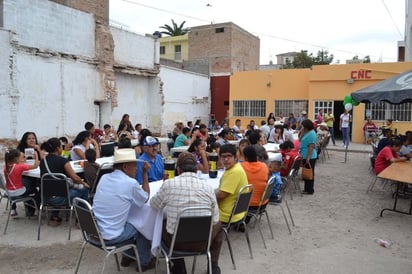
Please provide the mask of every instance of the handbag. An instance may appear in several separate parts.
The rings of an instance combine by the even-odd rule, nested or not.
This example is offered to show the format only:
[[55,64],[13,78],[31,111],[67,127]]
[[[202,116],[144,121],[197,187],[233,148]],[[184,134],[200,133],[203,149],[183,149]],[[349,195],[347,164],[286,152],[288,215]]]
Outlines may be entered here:
[[313,180],[313,171],[311,166],[310,163],[305,163],[302,167],[302,173],[301,173],[303,181],[304,180]]

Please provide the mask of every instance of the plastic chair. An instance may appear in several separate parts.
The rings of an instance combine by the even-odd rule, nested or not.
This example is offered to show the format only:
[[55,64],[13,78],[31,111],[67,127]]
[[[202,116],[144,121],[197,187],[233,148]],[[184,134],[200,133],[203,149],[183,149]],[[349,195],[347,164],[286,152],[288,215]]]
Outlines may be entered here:
[[[266,214],[267,221],[272,239],[274,239],[273,231],[272,228],[267,210],[268,201],[271,196],[272,193],[276,182],[275,180],[271,180],[267,184],[264,192],[259,202],[258,208],[253,210],[249,209],[248,214],[251,218],[255,218],[254,227],[257,223],[260,234],[265,248],[267,248],[264,236],[263,235],[260,223],[261,223],[262,215]],[[265,204],[266,208],[262,208]],[[266,205],[265,203],[266,200]]]
[[98,227],[96,219],[91,206],[87,201],[77,197],[73,199],[73,207],[79,223],[81,232],[83,236],[84,241],[82,245],[80,253],[76,266],[75,273],[78,273],[79,267],[83,256],[84,250],[87,244],[97,248],[106,252],[106,254],[103,260],[103,265],[101,273],[104,273],[106,261],[110,255],[114,254],[117,266],[118,271],[120,271],[120,267],[119,260],[117,254],[123,252],[132,248],[136,257],[137,262],[138,266],[139,272],[142,272],[138,253],[134,238],[127,241],[116,246],[106,246],[106,245]]
[[[189,257],[193,257],[192,273],[194,273],[197,255],[206,255],[207,257],[209,273],[211,274],[211,256],[210,249],[213,224],[213,220],[212,209],[209,207],[186,207],[179,213],[175,229],[170,245],[163,241],[161,243],[161,252],[157,255],[156,262],[156,274],[157,272],[158,261],[160,258],[160,254],[162,254],[166,262],[167,273],[170,274],[170,260],[175,259]],[[190,243],[203,243],[204,243],[203,247],[197,251],[183,250],[177,249],[175,245],[182,245]],[[201,215],[198,213],[202,212]]]
[[[0,174],[0,177],[1,187],[4,191],[4,195],[3,193],[1,196],[0,202],[3,197],[7,197],[8,200],[7,203],[11,203],[10,207],[8,209],[8,215],[3,234],[6,234],[11,214],[12,206],[14,204],[20,203],[24,203],[27,206],[33,207],[33,208],[37,209],[37,205],[36,201],[33,197],[29,196],[20,198],[14,199],[10,196],[6,186],[6,182],[2,174]],[[31,201],[32,201],[34,205],[32,205],[26,202]]]
[[[41,176],[41,188],[40,186],[41,194],[41,201],[40,208],[38,216],[38,240],[40,240],[40,234],[42,214],[41,214],[44,208],[46,211],[46,217],[48,220],[48,211],[65,211],[69,213],[69,229],[68,240],[70,240],[71,234],[72,205],[70,197],[69,186],[66,175],[59,173],[46,173]],[[61,204],[55,204],[48,201],[51,197],[64,197],[65,201]],[[67,216],[66,219],[67,222]]]
[[[250,241],[245,221],[252,196],[253,192],[253,185],[249,184],[240,189],[228,222],[229,223],[222,223],[222,226],[228,246],[233,266],[236,271],[236,267],[233,255],[232,249],[228,235],[232,226],[237,224],[237,226],[241,225],[245,228],[244,234],[245,232],[246,239],[248,246],[251,259],[253,259],[253,255]],[[238,214],[244,214],[244,217],[240,220],[236,222],[232,222],[233,217]]]

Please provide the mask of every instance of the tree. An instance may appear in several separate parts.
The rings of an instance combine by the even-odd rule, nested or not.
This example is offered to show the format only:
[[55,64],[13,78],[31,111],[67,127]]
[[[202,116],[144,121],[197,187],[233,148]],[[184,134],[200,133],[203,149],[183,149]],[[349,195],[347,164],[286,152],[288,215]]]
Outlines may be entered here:
[[322,51],[318,51],[317,56],[313,58],[314,63],[312,64],[317,65],[328,65],[332,62],[334,57],[332,53],[329,57],[329,52],[326,50],[320,50]]
[[167,24],[164,25],[159,27],[159,28],[164,29],[167,31],[162,31],[159,33],[165,34],[171,36],[178,36],[186,34],[189,30],[188,28],[184,28],[184,23],[185,25],[186,21],[183,21],[179,26],[175,23],[173,19],[172,20],[172,26],[171,26]]
[[324,50],[318,51],[316,58],[311,52],[309,55],[307,50],[301,50],[301,52],[297,54],[294,58],[293,63],[286,59],[286,63],[282,66],[282,69],[304,68],[309,68],[313,66],[314,65],[326,65],[330,64],[333,60],[334,57],[333,54],[329,55],[329,52]]

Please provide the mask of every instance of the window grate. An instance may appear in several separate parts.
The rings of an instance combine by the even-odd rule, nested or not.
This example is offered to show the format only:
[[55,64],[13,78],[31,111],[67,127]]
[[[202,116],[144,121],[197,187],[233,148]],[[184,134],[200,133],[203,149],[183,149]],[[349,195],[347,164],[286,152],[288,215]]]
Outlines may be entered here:
[[266,113],[266,101],[264,100],[234,100],[233,103],[233,116],[240,117],[265,117]]
[[386,102],[379,102],[377,103],[367,103],[365,106],[365,120],[368,116],[373,120],[384,120],[391,119],[395,121],[412,122],[412,102],[403,103],[398,105],[391,104]]
[[275,100],[274,102],[276,115],[277,115],[282,112],[284,117],[288,117],[290,113],[293,113],[296,118],[300,116],[301,111],[305,110],[306,112],[308,109],[308,100]]

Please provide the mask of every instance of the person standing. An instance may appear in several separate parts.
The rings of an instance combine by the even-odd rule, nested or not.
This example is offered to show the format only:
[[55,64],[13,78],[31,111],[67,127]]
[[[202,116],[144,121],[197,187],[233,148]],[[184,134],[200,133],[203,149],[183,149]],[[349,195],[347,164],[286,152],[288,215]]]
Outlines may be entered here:
[[299,152],[301,157],[302,157],[302,161],[303,165],[310,164],[313,174],[313,180],[304,180],[305,184],[304,185],[304,191],[301,193],[310,195],[314,194],[314,173],[317,156],[316,146],[317,142],[317,136],[315,132],[313,122],[307,118],[306,120],[302,121],[302,128],[301,130],[302,134],[300,148]]
[[297,123],[296,131],[297,130],[301,130],[302,128],[302,122],[307,119],[308,119],[307,113],[306,111],[302,111],[301,114],[302,115],[298,118]]
[[332,114],[332,109],[328,109],[327,113],[324,116],[324,121],[327,125],[329,130],[330,135],[333,145],[336,145],[335,141],[334,130],[334,123],[335,119],[333,113]]
[[316,121],[318,125],[319,124],[323,122],[324,122],[324,116],[323,109],[319,109],[318,113],[316,117]]
[[340,129],[342,133],[343,143],[343,147],[348,146],[349,144],[349,128],[351,121],[352,123],[352,118],[348,111],[348,110],[345,109],[344,113],[340,115],[340,120],[339,129]]
[[[194,156],[190,153],[186,152],[182,152],[177,159],[177,169],[179,176],[164,182],[160,189],[150,201],[150,205],[156,209],[160,209],[165,208],[167,213],[167,218],[166,225],[162,234],[163,240],[170,245],[174,233],[178,215],[180,211],[187,207],[200,206],[206,206],[211,208],[213,213],[213,228],[210,248],[212,267],[212,274],[220,274],[220,269],[218,265],[218,261],[221,248],[223,241],[223,232],[219,218],[219,210],[214,191],[210,184],[205,181],[198,178],[196,174],[197,170],[197,162]],[[186,273],[186,269],[184,259],[173,259],[172,273]],[[178,246],[174,246],[178,249],[195,251],[202,247],[204,243],[183,243]]]

